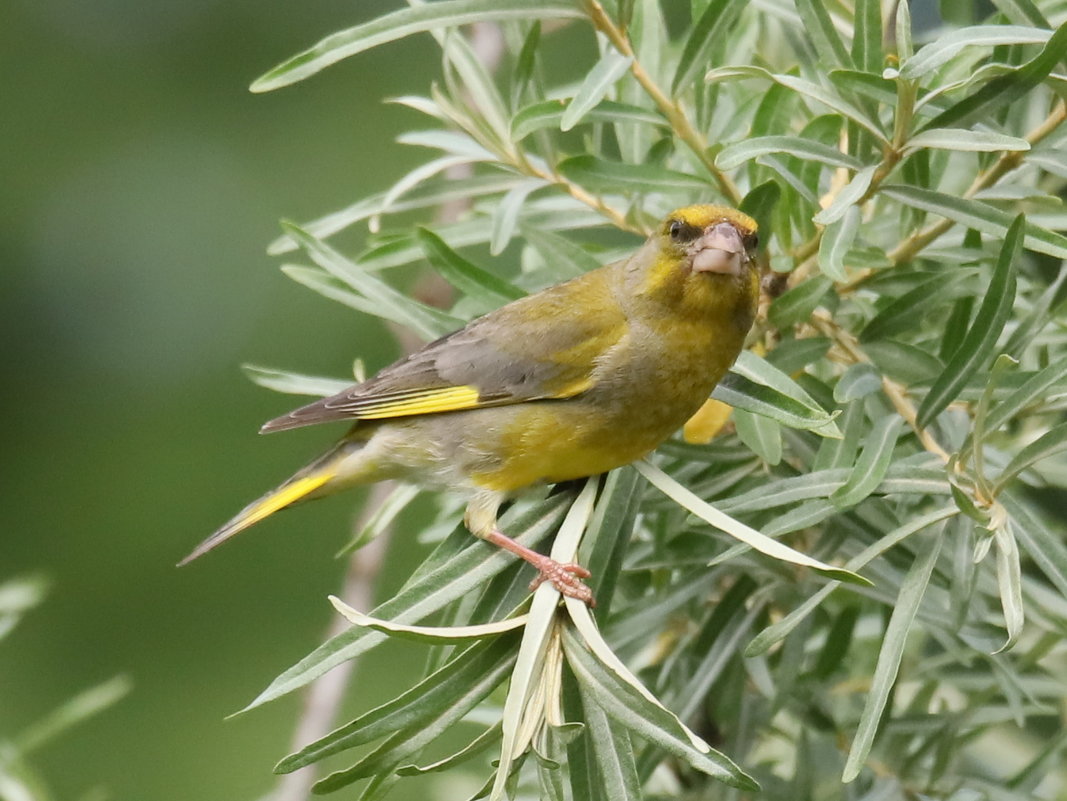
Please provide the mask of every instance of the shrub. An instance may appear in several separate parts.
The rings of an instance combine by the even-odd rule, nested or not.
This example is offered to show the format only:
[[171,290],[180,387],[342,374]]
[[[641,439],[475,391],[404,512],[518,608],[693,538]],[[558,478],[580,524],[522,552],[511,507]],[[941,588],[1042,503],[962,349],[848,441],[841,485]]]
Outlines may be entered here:
[[[482,751],[499,761],[484,790],[494,799],[516,792],[571,799],[751,796],[767,798],[1030,798],[1064,793],[1062,700],[1067,692],[1062,636],[1067,627],[1067,549],[1064,538],[1067,349],[1061,260],[1067,255],[1062,57],[1067,51],[1064,3],[998,0],[986,19],[973,19],[972,3],[942,2],[947,24],[914,30],[907,3],[693,0],[691,7],[652,0],[444,0],[410,6],[329,37],[266,74],[252,88],[262,92],[304,79],[344,57],[426,31],[442,52],[442,72],[424,95],[399,98],[429,121],[399,140],[437,153],[388,190],[302,226],[289,225],[272,252],[302,251],[311,264],[284,268],[293,278],[323,294],[432,338],[509,299],[628,253],[670,208],[702,200],[738,205],[760,221],[766,292],[750,347],[714,396],[733,407],[732,421],[717,433],[716,406],[648,460],[559,493],[516,503],[504,518],[505,531],[531,544],[554,538],[553,555],[589,565],[600,606],[593,613],[544,585],[529,602],[526,572],[457,528],[372,619],[342,607],[359,625],[326,643],[275,680],[254,704],[288,693],[394,635],[427,639],[437,646],[425,681],[281,762],[283,772],[374,741],[378,747],[320,782],[321,791],[367,779],[361,799],[380,798],[402,775],[447,769]],[[448,311],[424,306],[390,286],[390,270],[427,260],[459,295]],[[464,717],[483,722],[481,733],[445,760],[412,768],[439,737],[454,743]],[[461,27],[472,23],[499,25],[504,61],[487,65]],[[374,236],[364,252],[347,256],[326,241],[347,227],[369,223]],[[264,383],[313,394],[337,388],[333,380],[263,372]],[[460,219],[433,224],[433,209],[455,200],[469,203]]]

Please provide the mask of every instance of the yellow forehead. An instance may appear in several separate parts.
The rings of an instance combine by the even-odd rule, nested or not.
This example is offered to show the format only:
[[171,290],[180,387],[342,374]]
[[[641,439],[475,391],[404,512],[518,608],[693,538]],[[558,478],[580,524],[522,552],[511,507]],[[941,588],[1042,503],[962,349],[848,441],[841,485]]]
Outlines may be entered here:
[[757,229],[757,222],[747,215],[730,207],[706,204],[698,204],[680,208],[674,211],[669,215],[668,220],[678,220],[688,225],[700,228],[705,228],[713,223],[725,220],[733,224],[745,234],[754,233]]

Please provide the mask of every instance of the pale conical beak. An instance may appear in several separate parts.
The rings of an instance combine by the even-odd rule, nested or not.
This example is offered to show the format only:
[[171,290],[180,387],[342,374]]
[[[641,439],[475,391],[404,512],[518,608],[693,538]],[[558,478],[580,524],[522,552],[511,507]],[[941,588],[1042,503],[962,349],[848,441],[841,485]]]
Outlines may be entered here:
[[741,236],[733,224],[723,221],[708,227],[696,244],[697,250],[693,259],[693,271],[736,275],[740,274],[742,265],[747,262],[747,258]]

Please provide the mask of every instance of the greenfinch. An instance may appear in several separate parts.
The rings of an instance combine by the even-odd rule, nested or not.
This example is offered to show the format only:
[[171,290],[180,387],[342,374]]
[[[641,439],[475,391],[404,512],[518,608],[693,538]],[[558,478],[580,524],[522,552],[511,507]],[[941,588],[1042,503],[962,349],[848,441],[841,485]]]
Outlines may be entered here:
[[515,542],[497,528],[498,509],[505,500],[523,488],[595,475],[629,463],[651,452],[698,410],[740,352],[757,310],[759,280],[753,256],[757,241],[755,220],[734,209],[712,205],[694,205],[674,210],[632,256],[503,306],[387,367],[368,380],[265,423],[263,433],[334,421],[354,423],[337,445],[269,493],[249,505],[196,548],[181,564],[191,561],[241,531],[297,501],[325,496],[347,487],[394,479],[462,493],[468,500],[464,522],[472,533],[530,562],[539,572],[533,586],[548,579],[564,594],[592,603],[587,571],[577,564],[562,564]]

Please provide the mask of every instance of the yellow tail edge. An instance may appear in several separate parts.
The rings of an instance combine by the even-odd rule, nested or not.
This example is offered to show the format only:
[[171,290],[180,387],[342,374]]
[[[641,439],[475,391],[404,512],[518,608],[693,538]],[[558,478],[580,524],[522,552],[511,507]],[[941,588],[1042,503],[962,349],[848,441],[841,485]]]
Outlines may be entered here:
[[325,470],[296,478],[287,482],[248,506],[232,519],[200,544],[187,556],[178,563],[179,568],[216,547],[235,535],[306,496],[334,478],[337,474],[332,470]]

